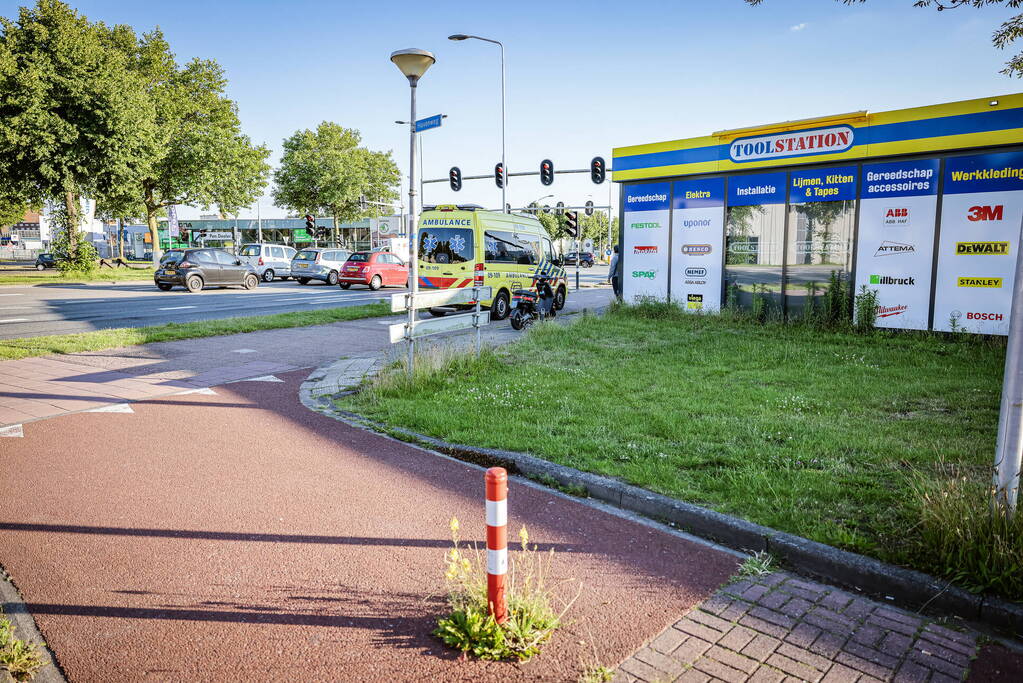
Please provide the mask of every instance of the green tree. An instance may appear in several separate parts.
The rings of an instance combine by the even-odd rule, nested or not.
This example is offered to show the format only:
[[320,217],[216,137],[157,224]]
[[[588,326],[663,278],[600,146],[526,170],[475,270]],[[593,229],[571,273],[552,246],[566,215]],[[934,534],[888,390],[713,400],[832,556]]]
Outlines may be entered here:
[[345,128],[336,123],[324,121],[314,130],[300,130],[283,142],[284,150],[279,167],[275,170],[273,196],[277,205],[300,214],[307,213],[333,216],[335,229],[333,237],[335,244],[339,242],[338,227],[341,223],[379,214],[379,207],[371,203],[364,211],[360,206],[360,197],[365,196],[369,201],[385,203],[397,199],[396,187],[400,179],[400,172],[389,152],[374,152],[360,146],[361,136],[357,130]]
[[132,31],[124,26],[109,28],[101,23],[92,23],[59,0],[39,0],[34,8],[20,7],[18,19],[0,18],[0,196],[9,204],[39,205],[48,200],[59,203],[64,210],[56,213],[67,244],[63,252],[76,264],[92,263],[78,254],[83,242],[79,235],[81,197],[117,196],[136,183],[148,169],[154,148],[153,108],[123,50],[116,49]]
[[[917,7],[934,7],[937,11],[941,11],[966,7],[981,8],[992,5],[1002,5],[1015,9],[1023,7],[1023,0],[915,0],[913,4]],[[1013,17],[1006,21],[993,33],[992,42],[996,48],[1004,49],[1023,36],[1023,13]],[[1001,71],[1005,75],[1019,77],[1023,76],[1023,52],[1012,57]],[[849,5],[863,3],[867,0],[839,0],[844,4]],[[764,0],[744,0],[749,4],[755,6],[761,4]]]
[[154,263],[158,263],[161,253],[158,232],[158,219],[170,205],[216,206],[220,214],[234,214],[260,196],[266,185],[270,169],[267,161],[270,151],[267,147],[255,145],[243,134],[235,103],[224,95],[227,82],[222,67],[214,60],[195,59],[180,67],[162,33],[157,29],[137,38],[133,35],[121,45],[153,106],[155,123],[158,133],[153,157],[145,174],[131,192],[107,196],[105,211],[126,215],[145,215],[152,241]]
[[[833,244],[831,238],[831,227],[836,219],[854,206],[854,201],[812,202],[793,205],[797,212],[805,216],[807,223],[807,236],[810,243],[806,247],[806,253],[811,255],[816,248],[821,264],[825,264],[830,262]],[[816,247],[812,243],[817,240]]]

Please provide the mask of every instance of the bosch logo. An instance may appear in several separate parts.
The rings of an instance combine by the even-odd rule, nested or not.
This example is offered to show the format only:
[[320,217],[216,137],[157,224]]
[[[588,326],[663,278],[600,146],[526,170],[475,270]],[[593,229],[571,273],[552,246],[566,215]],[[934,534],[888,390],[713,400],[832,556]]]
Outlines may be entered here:
[[1004,315],[999,313],[966,312],[966,320],[991,321],[1001,321],[1004,319]]
[[687,267],[685,270],[685,276],[691,278],[699,278],[706,277],[707,273],[708,272],[706,268],[698,267]]

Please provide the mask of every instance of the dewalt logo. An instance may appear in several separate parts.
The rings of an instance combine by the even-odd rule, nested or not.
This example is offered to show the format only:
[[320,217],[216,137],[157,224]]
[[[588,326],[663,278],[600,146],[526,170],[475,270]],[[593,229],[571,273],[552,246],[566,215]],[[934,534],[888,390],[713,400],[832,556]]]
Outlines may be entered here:
[[957,242],[956,247],[956,255],[1007,255],[1009,250],[1009,242],[1005,241],[999,241],[997,242]]

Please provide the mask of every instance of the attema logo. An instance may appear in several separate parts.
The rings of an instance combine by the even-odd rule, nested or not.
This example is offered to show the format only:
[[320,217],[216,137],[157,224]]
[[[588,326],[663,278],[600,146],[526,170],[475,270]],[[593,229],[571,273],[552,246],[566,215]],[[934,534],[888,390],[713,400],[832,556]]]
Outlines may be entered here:
[[688,278],[701,278],[706,277],[707,273],[708,272],[706,268],[698,267],[687,267],[685,270],[685,276]]
[[1004,209],[1002,204],[995,206],[974,206],[969,208],[967,216],[968,220],[973,221],[999,221],[1003,220]]
[[634,254],[658,254],[658,246],[634,246]]
[[910,224],[910,213],[909,208],[903,207],[891,207],[885,209],[883,217],[883,224],[886,226],[903,226]]
[[657,272],[656,270],[638,270],[636,271],[632,271],[632,277],[638,279],[655,279]]
[[884,275],[870,275],[870,285],[890,285],[911,286],[915,284],[915,278],[911,277],[903,278]]
[[703,308],[703,294],[687,294],[687,308],[693,310],[699,310]]
[[958,277],[957,282],[958,287],[996,288],[1002,288],[1002,278],[990,278],[968,277]]
[[681,253],[693,256],[701,256],[710,254],[712,251],[712,246],[709,244],[684,244],[681,249]]
[[957,242],[956,247],[956,255],[1007,255],[1009,248],[1009,242],[1004,241],[998,242]]
[[836,126],[827,128],[804,131],[787,132],[770,135],[742,138],[736,140],[731,143],[729,150],[731,160],[739,163],[765,159],[842,152],[851,148],[854,142],[854,130],[848,126]]
[[897,305],[895,306],[879,306],[877,310],[877,317],[889,317],[902,314],[908,310],[908,305]]
[[875,257],[909,253],[915,253],[915,248],[913,244],[901,243],[889,241],[883,241],[874,254]]

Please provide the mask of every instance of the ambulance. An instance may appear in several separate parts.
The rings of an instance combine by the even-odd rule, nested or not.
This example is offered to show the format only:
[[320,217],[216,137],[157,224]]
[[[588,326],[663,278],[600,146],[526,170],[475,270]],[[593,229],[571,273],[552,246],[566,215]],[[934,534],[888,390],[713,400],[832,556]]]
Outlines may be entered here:
[[[492,287],[493,297],[480,303],[490,309],[492,320],[503,320],[510,314],[515,290],[534,288],[537,275],[551,276],[556,309],[564,308],[567,294],[566,274],[561,259],[543,225],[534,216],[488,211],[474,205],[440,205],[425,208],[418,225],[418,287],[423,290],[468,287],[475,285]],[[452,308],[430,309],[433,315],[443,315]]]

